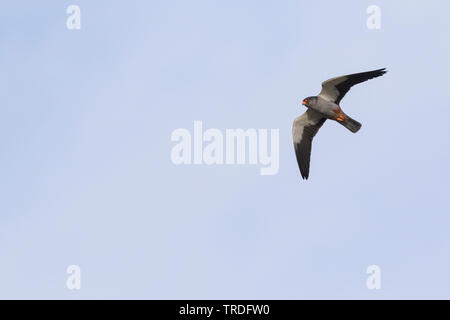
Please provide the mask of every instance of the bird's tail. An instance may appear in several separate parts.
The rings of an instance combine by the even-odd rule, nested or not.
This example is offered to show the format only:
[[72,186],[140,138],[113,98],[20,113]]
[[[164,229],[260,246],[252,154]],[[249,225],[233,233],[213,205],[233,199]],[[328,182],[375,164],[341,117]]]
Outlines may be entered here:
[[341,121],[337,121],[349,130],[354,133],[355,133],[361,128],[362,124],[355,120],[345,114],[344,115],[344,119]]

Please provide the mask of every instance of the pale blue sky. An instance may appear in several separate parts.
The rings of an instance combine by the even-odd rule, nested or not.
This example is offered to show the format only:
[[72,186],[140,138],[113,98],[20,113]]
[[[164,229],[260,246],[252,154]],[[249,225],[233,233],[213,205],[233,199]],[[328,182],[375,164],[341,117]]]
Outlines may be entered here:
[[[450,176],[448,77],[450,49],[448,38],[450,2],[442,1],[154,1],[7,1],[0,5],[0,177],[0,298],[82,299],[103,298],[251,299],[352,298],[362,299],[399,298],[450,298],[450,199],[448,195]],[[280,128],[280,169],[277,176],[261,176],[257,166],[174,166],[170,160],[171,132],[178,128],[192,129],[194,120],[202,120],[205,128]],[[319,93],[321,82],[332,76],[387,67],[390,73],[352,89],[341,104],[346,112],[364,125],[355,136],[334,122],[326,123],[314,140],[310,180],[301,180],[292,146],[291,129],[293,119],[304,111],[300,99]],[[82,289],[74,292],[66,289],[66,268],[73,263],[82,267]],[[376,263],[382,270],[382,290],[371,291],[366,288],[366,267]],[[66,30],[66,8],[73,3],[81,7],[81,30]],[[373,3],[381,7],[381,30],[368,30],[366,8]]]

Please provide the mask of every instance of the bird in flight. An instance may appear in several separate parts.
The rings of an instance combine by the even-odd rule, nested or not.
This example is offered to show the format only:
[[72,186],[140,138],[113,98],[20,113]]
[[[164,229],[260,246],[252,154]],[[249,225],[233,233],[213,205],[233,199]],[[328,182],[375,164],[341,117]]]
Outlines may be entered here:
[[296,156],[300,171],[303,179],[308,179],[309,175],[311,147],[313,138],[327,119],[335,120],[352,132],[355,133],[361,128],[361,124],[344,113],[339,104],[342,99],[352,86],[370,79],[381,76],[386,73],[385,68],[376,70],[342,76],[329,79],[322,83],[322,89],[318,96],[313,96],[305,98],[301,103],[308,109],[305,113],[294,120],[293,127],[293,137]]

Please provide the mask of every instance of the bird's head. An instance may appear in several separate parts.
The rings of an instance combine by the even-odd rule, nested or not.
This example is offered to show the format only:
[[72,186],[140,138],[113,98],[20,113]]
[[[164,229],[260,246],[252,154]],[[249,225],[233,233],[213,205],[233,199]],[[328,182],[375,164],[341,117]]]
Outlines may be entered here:
[[304,99],[303,98],[302,105],[306,107],[310,107],[314,105],[316,103],[317,99],[317,97],[308,97]]

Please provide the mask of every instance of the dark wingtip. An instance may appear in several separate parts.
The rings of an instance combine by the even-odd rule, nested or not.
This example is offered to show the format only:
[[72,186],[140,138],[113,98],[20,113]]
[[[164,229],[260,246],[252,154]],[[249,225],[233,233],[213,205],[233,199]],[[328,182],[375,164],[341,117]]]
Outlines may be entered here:
[[389,71],[385,69],[387,68],[382,68],[374,71],[377,72],[381,75],[383,75]]

